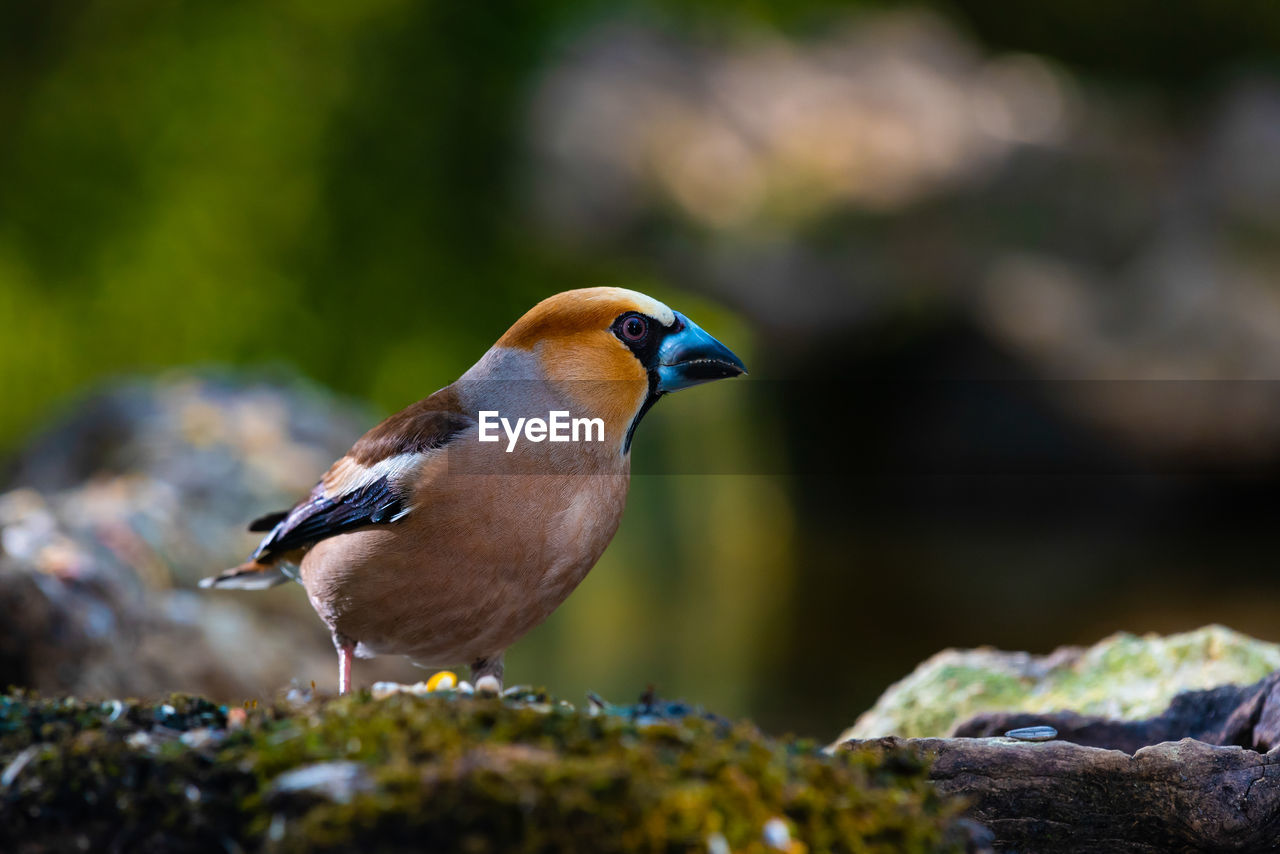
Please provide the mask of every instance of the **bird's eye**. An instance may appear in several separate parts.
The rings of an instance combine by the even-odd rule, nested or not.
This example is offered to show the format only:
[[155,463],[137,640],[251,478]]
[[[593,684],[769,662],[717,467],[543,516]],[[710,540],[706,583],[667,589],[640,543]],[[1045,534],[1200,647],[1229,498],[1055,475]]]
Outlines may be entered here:
[[622,335],[627,341],[636,342],[641,341],[647,333],[648,329],[648,325],[646,321],[643,317],[632,315],[624,320],[621,325],[621,331]]

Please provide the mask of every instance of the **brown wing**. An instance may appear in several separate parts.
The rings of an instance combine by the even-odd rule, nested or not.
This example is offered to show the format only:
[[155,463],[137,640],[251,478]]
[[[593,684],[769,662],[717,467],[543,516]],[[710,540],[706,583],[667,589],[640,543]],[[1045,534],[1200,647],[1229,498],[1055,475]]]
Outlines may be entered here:
[[270,586],[265,577],[260,585],[247,582],[243,576],[272,571],[278,562],[296,560],[298,552],[325,538],[370,525],[391,524],[403,518],[412,508],[407,504],[412,487],[412,473],[428,454],[439,449],[476,422],[459,408],[453,388],[446,388],[386,419],[363,436],[344,457],[335,463],[304,500],[285,513],[269,514],[255,521],[249,529],[271,529],[247,563],[207,580],[207,586]]
[[439,448],[460,431],[476,422],[462,409],[455,390],[449,386],[389,417],[369,431],[356,442],[348,453],[347,458],[360,465],[371,466],[385,459],[408,453],[420,453]]

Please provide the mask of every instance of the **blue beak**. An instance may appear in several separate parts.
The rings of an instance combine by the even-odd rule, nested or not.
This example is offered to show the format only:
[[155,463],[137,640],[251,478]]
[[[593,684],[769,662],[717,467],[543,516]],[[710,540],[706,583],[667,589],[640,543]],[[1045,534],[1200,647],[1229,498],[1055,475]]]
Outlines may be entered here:
[[737,356],[681,313],[675,312],[678,330],[668,334],[659,346],[657,372],[659,380],[657,387],[658,392],[672,392],[710,381],[738,376],[746,373],[745,365]]

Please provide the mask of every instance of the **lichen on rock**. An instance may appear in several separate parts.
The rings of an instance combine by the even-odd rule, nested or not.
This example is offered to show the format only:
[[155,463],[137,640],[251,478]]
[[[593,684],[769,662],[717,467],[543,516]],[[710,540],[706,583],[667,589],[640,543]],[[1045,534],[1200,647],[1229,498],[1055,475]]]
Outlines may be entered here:
[[402,694],[375,701],[368,694],[247,709],[220,707],[198,698],[178,697],[156,704],[40,699],[22,694],[0,697],[0,850],[21,852],[199,850],[293,851],[382,850],[538,851],[701,851],[727,843],[731,850],[762,852],[787,829],[791,851],[960,851],[973,847],[973,830],[959,816],[960,805],[928,785],[925,765],[908,754],[824,754],[812,742],[768,738],[752,726],[697,714],[669,718],[626,714],[624,706],[585,712],[540,696],[481,698],[448,693],[424,697]]
[[1190,632],[1166,636],[1117,633],[1088,648],[1064,647],[1047,656],[982,648],[970,650],[945,650],[928,659],[888,690],[836,742],[894,735],[913,738],[943,737],[951,734],[956,725],[983,711],[1051,712],[1070,711],[1117,720],[1137,720],[1160,714],[1178,693],[1235,683],[1249,684],[1280,668],[1280,645],[1263,642],[1221,626],[1211,625]]

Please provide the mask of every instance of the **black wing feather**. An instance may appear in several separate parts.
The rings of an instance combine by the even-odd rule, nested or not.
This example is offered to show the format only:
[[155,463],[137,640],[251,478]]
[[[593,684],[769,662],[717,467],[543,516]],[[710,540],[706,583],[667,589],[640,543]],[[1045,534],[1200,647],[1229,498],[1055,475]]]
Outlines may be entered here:
[[320,486],[315,490],[311,499],[301,504],[276,525],[270,536],[263,541],[253,555],[254,560],[268,559],[312,544],[322,539],[372,524],[382,524],[392,521],[404,508],[404,498],[386,476],[335,499],[324,498]]
[[[271,530],[252,556],[254,560],[268,562],[332,536],[370,525],[394,523],[407,511],[407,486],[390,481],[386,476],[339,496],[327,496],[323,481],[314,488],[308,498],[286,513],[269,514],[255,521],[250,530]],[[370,467],[382,460],[401,454],[426,452],[441,448],[474,424],[474,420],[458,408],[457,395],[450,386],[392,416],[370,431],[354,445],[347,456],[357,464]]]
[[248,529],[251,532],[265,532],[270,531],[287,518],[290,511],[279,511],[266,514],[256,519],[249,524]]

